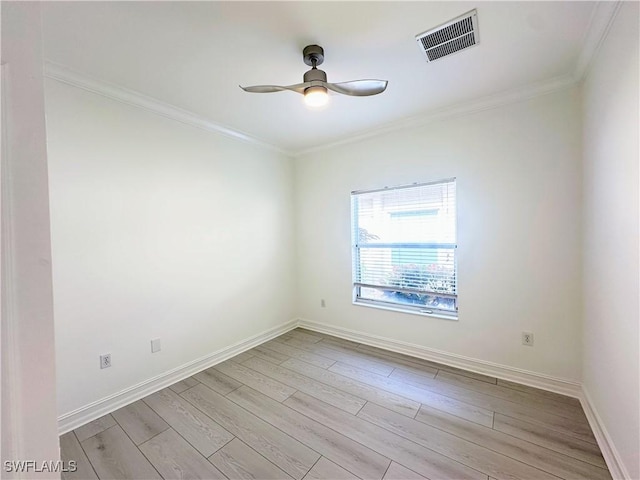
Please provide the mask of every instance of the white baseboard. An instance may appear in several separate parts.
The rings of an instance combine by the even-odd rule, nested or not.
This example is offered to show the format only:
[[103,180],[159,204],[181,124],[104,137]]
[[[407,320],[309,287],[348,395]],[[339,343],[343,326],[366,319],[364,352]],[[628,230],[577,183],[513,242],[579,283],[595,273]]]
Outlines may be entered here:
[[611,438],[608,433],[604,424],[595,407],[587,390],[583,384],[582,389],[582,394],[580,398],[581,404],[608,467],[610,473],[614,480],[619,480],[632,479],[626,468]]
[[292,320],[248,338],[228,347],[222,349],[151,378],[113,394],[58,417],[58,430],[61,435],[104,415],[175,383],[203,370],[226,360],[295,328],[298,324],[298,320]]
[[455,354],[401,341],[304,319],[292,320],[213,353],[200,358],[63,415],[58,418],[59,434],[63,434],[137,400],[252,348],[295,328],[300,327],[383,349],[416,357],[494,377],[574,397],[579,399],[612,476],[614,480],[631,478],[628,473],[586,389],[579,383],[539,373]]
[[300,319],[297,326],[383,349],[416,357],[494,377],[574,397],[579,399],[591,428],[597,441],[610,472],[614,480],[623,480],[631,478],[594,405],[587,391],[582,384],[576,382],[517,368],[463,356],[401,341],[304,319]]
[[577,398],[581,397],[581,384],[576,382],[535,372],[464,356],[388,338],[304,319],[300,319],[297,326],[364,344],[424,359],[478,373],[550,391]]

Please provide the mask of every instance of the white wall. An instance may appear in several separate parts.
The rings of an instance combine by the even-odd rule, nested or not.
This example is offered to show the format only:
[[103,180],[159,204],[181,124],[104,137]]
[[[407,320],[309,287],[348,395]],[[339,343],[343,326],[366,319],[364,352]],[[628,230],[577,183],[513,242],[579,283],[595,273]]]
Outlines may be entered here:
[[[296,162],[296,191],[298,242],[298,314],[306,319],[574,381],[581,377],[581,148],[580,97],[574,88],[530,100],[458,118],[453,118],[306,155]],[[459,322],[352,305],[350,230],[350,191],[442,179],[457,176],[458,199],[459,281]],[[535,347],[521,346],[521,331],[533,331]],[[326,299],[326,308],[320,308],[320,298]]]
[[639,6],[638,2],[624,2],[596,58],[583,87],[584,107],[584,329],[584,387],[630,478],[640,479],[640,431],[639,408],[640,402],[639,335],[639,209],[638,182],[639,142],[638,138],[639,102],[639,64],[638,60]]
[[[182,124],[49,79],[45,84],[50,176],[53,266],[59,413],[63,414],[293,319],[293,273],[293,165],[288,158],[242,142]],[[99,354],[112,353],[112,368],[99,370]],[[160,337],[163,351],[151,355],[150,339]]]
[[33,470],[22,474],[6,471],[4,462],[34,460],[42,468],[42,461],[56,461],[59,457],[56,419],[54,329],[53,314],[46,140],[43,90],[40,5],[34,2],[2,2],[2,49],[0,61],[2,65],[2,254],[1,389],[2,414],[0,418],[2,478],[59,478],[59,473],[38,473]]

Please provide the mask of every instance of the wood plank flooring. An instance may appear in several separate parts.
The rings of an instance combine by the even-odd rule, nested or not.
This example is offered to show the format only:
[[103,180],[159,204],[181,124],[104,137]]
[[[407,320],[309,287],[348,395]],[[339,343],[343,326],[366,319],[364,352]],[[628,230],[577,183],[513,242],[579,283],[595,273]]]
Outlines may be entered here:
[[298,328],[61,436],[61,455],[65,462],[76,460],[79,470],[62,474],[64,479],[237,479],[330,480],[353,479],[399,480],[427,479],[528,480],[585,479],[608,480],[612,479],[578,400],[560,395]]

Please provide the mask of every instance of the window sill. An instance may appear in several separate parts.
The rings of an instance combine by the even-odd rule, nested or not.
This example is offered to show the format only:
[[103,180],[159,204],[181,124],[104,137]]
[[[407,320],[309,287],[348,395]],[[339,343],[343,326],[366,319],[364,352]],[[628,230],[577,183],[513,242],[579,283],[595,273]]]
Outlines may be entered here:
[[421,316],[426,317],[431,317],[445,320],[454,321],[458,321],[458,315],[447,315],[436,313],[429,313],[420,311],[416,309],[406,309],[399,307],[397,307],[382,305],[370,302],[353,300],[352,304],[356,306],[374,308],[384,310]]

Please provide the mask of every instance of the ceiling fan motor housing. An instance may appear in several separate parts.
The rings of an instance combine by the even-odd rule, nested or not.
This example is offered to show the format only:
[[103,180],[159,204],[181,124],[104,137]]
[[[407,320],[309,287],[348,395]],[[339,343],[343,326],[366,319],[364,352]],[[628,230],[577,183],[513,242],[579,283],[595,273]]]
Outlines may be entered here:
[[321,81],[326,82],[327,78],[326,73],[322,70],[317,69],[313,68],[308,71],[304,73],[303,80],[305,82],[317,81]]

